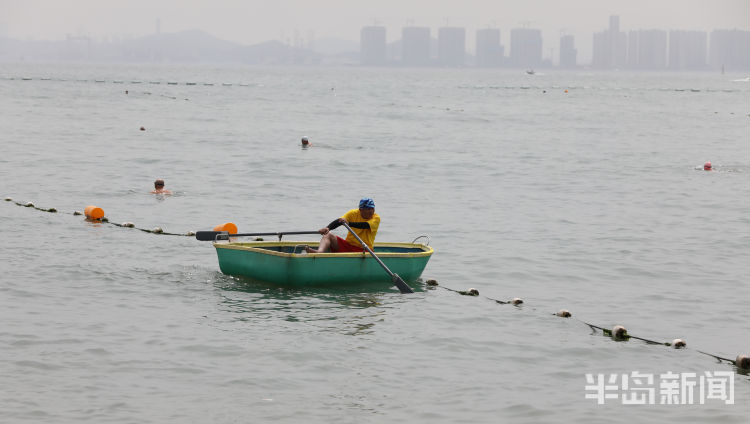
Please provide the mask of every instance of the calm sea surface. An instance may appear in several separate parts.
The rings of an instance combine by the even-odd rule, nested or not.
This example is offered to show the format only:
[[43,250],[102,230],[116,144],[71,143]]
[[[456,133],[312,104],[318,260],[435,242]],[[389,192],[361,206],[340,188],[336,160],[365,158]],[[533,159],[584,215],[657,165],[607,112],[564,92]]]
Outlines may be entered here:
[[[411,69],[125,66],[0,64],[0,195],[60,211],[56,214],[0,203],[0,421],[73,423],[254,422],[374,423],[389,422],[616,422],[746,422],[750,409],[750,376],[699,351],[730,358],[750,352],[750,283],[750,82],[732,82],[747,75],[559,72],[530,76],[518,71]],[[440,287],[402,296],[395,288],[377,292],[280,289],[220,274],[213,246],[188,237],[166,236],[85,221],[71,212],[95,203],[114,221],[176,233],[206,229],[231,220],[244,232],[316,230],[355,205],[362,196],[374,197],[382,222],[377,240],[407,242],[426,234],[436,251],[422,277],[439,280]],[[660,405],[660,373],[730,372],[734,379],[734,406],[713,398],[702,405]],[[656,405],[623,405],[619,399],[587,399],[586,374],[630,374],[635,371],[655,374]],[[680,351],[635,340],[616,342],[590,329],[583,321],[607,328],[622,324],[635,336],[664,342],[683,337],[689,348]],[[164,199],[147,193],[159,176],[176,195]],[[462,296],[447,289],[479,289],[479,297]],[[520,308],[495,302],[516,297],[526,301]],[[572,320],[552,316],[563,307],[573,312]],[[308,136],[314,146],[301,150],[300,136]],[[696,170],[710,159],[717,171]]]

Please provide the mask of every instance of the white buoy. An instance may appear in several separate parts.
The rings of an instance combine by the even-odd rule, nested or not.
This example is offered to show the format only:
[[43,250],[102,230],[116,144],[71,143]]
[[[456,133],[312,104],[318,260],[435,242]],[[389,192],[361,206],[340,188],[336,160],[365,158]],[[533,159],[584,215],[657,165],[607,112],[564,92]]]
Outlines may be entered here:
[[194,236],[197,234],[193,231],[188,231],[186,234],[186,236]]
[[517,298],[513,298],[510,303],[514,305],[519,305],[524,303],[525,302],[521,299],[516,297]]
[[750,356],[739,354],[736,359],[735,364],[738,368],[749,369],[750,369]]
[[474,296],[478,296],[479,294],[478,290],[474,288],[469,288],[469,290],[467,292],[468,295]]
[[438,286],[438,282],[437,281],[433,279],[430,279],[426,281],[426,284],[429,286]]
[[26,207],[35,207],[33,203],[32,202],[28,202],[23,205]]
[[7,197],[3,200],[8,201],[12,201],[13,199],[9,197]]
[[159,227],[154,227],[156,228],[152,229],[152,233],[156,233],[158,234],[163,233],[163,229]]
[[626,339],[628,335],[625,327],[618,325],[612,328],[612,338],[617,340],[621,340]]
[[131,222],[124,222],[120,225],[123,227],[133,228],[134,226],[135,225]]
[[51,209],[50,207],[47,211],[52,213],[56,213],[57,211],[57,209],[53,207]]
[[676,349],[686,348],[686,342],[682,339],[677,338],[679,339],[674,339],[672,342],[672,347]]
[[572,316],[572,314],[567,310],[563,309],[559,311],[558,311],[556,315],[559,317],[563,317],[567,318]]

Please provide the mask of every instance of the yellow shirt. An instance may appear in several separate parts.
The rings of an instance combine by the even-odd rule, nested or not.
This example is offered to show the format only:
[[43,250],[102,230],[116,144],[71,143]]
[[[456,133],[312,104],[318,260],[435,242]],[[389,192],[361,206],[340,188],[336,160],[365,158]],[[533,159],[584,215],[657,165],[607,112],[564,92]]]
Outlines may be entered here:
[[[352,209],[344,214],[342,218],[346,219],[349,223],[358,222],[368,222],[370,229],[351,228],[372,250],[376,234],[378,230],[380,219],[379,214],[373,213],[372,219],[365,220],[358,209]],[[346,241],[352,245],[360,247],[361,244],[351,233],[347,231]]]

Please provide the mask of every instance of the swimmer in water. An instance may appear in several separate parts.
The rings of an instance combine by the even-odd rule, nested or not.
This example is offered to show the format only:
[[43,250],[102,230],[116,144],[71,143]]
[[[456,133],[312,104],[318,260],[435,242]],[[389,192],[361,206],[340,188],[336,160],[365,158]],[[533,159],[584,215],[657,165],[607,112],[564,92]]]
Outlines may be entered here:
[[170,190],[164,189],[165,183],[163,179],[159,179],[155,180],[154,185],[155,189],[149,193],[153,194],[158,194],[171,195],[172,193]]
[[712,171],[712,165],[710,161],[706,161],[703,167],[703,169],[706,171]]
[[308,137],[302,137],[301,142],[302,147],[305,148],[306,148],[312,145],[313,144],[309,143]]

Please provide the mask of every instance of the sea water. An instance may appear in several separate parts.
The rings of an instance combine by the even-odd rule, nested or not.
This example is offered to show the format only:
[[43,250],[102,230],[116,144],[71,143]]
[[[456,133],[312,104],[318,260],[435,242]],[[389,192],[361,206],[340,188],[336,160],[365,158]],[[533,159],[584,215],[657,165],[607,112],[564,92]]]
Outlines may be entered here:
[[[750,84],[733,81],[746,75],[570,71],[528,75],[521,71],[431,69],[0,64],[0,194],[14,200],[0,204],[0,342],[2,422],[342,422],[553,422],[562,418],[574,422],[747,422],[750,386],[746,372],[700,352],[733,359],[738,353],[750,354],[747,274],[750,251]],[[283,289],[221,274],[212,245],[190,237],[161,235],[84,220],[71,213],[91,204],[102,207],[111,221],[183,234],[234,221],[242,232],[315,231],[353,207],[365,196],[373,198],[382,221],[378,241],[409,242],[425,234],[435,251],[414,294],[367,290]],[[733,399],[694,394],[693,405],[664,403],[662,376],[671,372],[697,381],[708,372],[732,376]],[[645,405],[624,405],[621,375],[652,374],[655,397]],[[585,323],[605,328],[623,324],[631,335],[662,342],[685,338],[688,348],[677,350],[636,340],[616,342]],[[591,380],[618,377],[603,405],[591,396]],[[164,178],[173,196],[149,195],[155,178]],[[462,296],[453,290],[478,289],[480,296]],[[17,206],[28,201],[55,214]],[[561,308],[572,312],[570,320],[553,316]],[[300,137],[308,136],[313,146],[301,149]],[[519,306],[501,303],[517,297],[525,301]],[[428,289],[425,279],[436,279],[441,286]],[[709,159],[715,171],[701,170]]]

